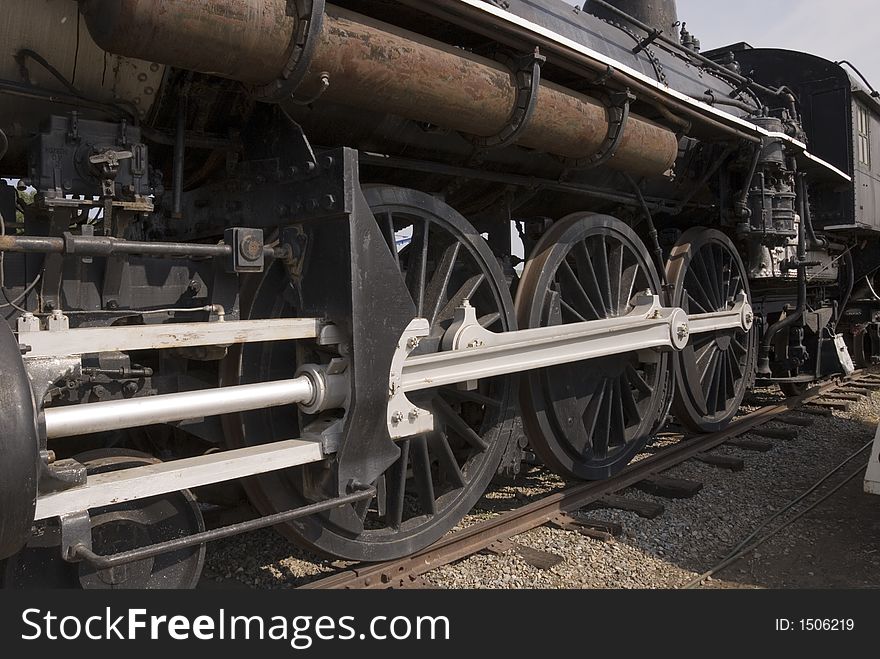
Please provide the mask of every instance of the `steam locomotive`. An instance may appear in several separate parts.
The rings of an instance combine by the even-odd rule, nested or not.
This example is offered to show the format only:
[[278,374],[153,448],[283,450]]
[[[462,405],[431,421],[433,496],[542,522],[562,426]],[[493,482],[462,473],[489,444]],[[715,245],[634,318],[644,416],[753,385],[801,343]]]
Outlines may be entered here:
[[[191,587],[198,582],[207,542],[269,525],[314,552],[369,562],[407,555],[441,538],[470,510],[496,474],[515,475],[527,450],[566,479],[604,479],[621,470],[670,419],[696,432],[725,428],[756,381],[796,394],[817,379],[880,359],[880,213],[879,96],[850,64],[742,43],[705,53],[671,0],[590,0],[581,9],[557,0],[55,0],[5,0],[0,36],[0,232],[0,404],[5,420],[0,451],[0,578],[7,587]],[[203,512],[245,498],[258,514],[243,523],[206,529]]]

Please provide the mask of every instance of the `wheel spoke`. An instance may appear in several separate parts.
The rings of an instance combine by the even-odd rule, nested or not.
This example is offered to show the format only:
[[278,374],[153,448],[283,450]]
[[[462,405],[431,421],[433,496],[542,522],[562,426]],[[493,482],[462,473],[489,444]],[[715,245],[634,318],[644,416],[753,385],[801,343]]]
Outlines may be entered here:
[[748,350],[747,346],[741,342],[737,336],[733,336],[731,339],[731,346],[735,351],[740,358],[747,354]]
[[610,390],[610,383],[606,380],[603,385],[601,401],[597,412],[592,435],[592,448],[593,456],[599,459],[607,458],[610,439],[611,413],[612,404]]
[[406,282],[409,291],[416,306],[418,317],[424,317],[425,301],[425,295],[427,283],[428,254],[430,228],[429,221],[426,219],[413,225],[413,235],[408,248],[408,256]]
[[626,366],[625,374],[629,383],[645,396],[649,396],[653,393],[653,389],[650,385],[634,367],[631,364]]
[[[713,262],[707,259],[706,250],[701,250],[698,256],[698,261],[701,265],[706,277],[707,289],[712,297],[713,309],[719,310],[721,303],[722,305],[720,283],[716,266]],[[708,255],[711,256],[711,248]]]
[[702,301],[701,306],[707,310],[716,311],[717,307],[699,277],[690,270],[686,279],[688,285],[687,289],[693,296],[693,292],[698,292]]
[[601,280],[597,274],[591,255],[584,241],[579,241],[573,249],[579,277],[578,278],[584,288],[588,293],[588,298],[594,301],[593,307],[597,312],[597,319],[609,317],[609,309],[604,299],[601,288]]
[[428,441],[433,453],[436,455],[441,475],[441,483],[445,475],[446,482],[455,489],[463,487],[466,482],[449,442],[448,438],[443,432],[435,432],[430,434]]
[[563,314],[567,313],[572,320],[577,323],[582,322],[587,322],[587,318],[583,316],[576,310],[570,305],[560,298],[560,303]]
[[619,308],[628,312],[635,292],[635,288],[638,277],[641,271],[641,267],[637,264],[633,264],[624,269],[621,276],[621,283],[618,292],[618,300]]
[[612,444],[618,446],[626,443],[626,433],[627,425],[625,417],[622,393],[619,379],[615,379],[611,385],[611,404],[612,408],[610,413],[612,422],[611,427],[614,432],[610,439],[616,440]]
[[[705,307],[697,301],[692,294],[688,291],[686,291],[685,299],[687,300],[686,311],[691,314],[696,313],[709,313]],[[696,307],[695,309],[692,307]]]
[[588,317],[591,319],[597,319],[601,318],[593,302],[571,267],[567,261],[563,260],[559,270],[559,274],[562,286],[562,291],[569,290],[573,292],[573,305],[568,306],[573,310],[577,309],[579,314],[583,317]]
[[622,402],[624,413],[629,422],[628,426],[636,425],[642,422],[642,417],[631,388],[629,379],[624,376],[622,379],[619,379],[617,385],[620,390],[620,397]]
[[602,380],[599,385],[589,398],[581,418],[582,425],[584,432],[582,439],[583,443],[582,446],[571,440],[571,444],[574,449],[580,449],[582,453],[586,454],[593,451],[593,443],[596,433],[600,414],[604,399],[605,391],[604,386],[605,382]]
[[469,278],[449,300],[437,316],[435,322],[441,323],[454,317],[455,310],[463,304],[464,300],[471,300],[474,296],[479,288],[487,281],[486,274],[480,273]]
[[446,386],[439,389],[440,394],[456,400],[471,402],[486,406],[497,408],[501,407],[501,401],[490,397],[475,391],[470,391],[456,388],[455,386]]
[[385,511],[386,523],[390,526],[396,528],[401,525],[404,512],[407,474],[409,459],[410,440],[406,439],[398,443],[401,452],[398,461],[385,473],[385,488],[386,496]]
[[400,261],[397,246],[393,215],[391,212],[381,213],[377,219],[380,229],[393,255],[399,271],[400,269]]
[[609,280],[609,303],[617,315],[621,315],[623,310],[628,304],[628,298],[625,303],[621,300],[622,289],[624,250],[624,246],[620,243],[615,242],[611,244],[610,248],[606,247],[606,251],[608,260]]
[[722,305],[726,308],[730,299],[732,271],[732,265],[730,262],[730,256],[723,252],[721,253],[722,267],[723,289],[723,295],[721,301]]
[[701,381],[705,387],[710,385],[714,376],[715,358],[718,352],[717,346],[714,342],[710,342],[698,353],[696,361],[700,374]]
[[485,330],[497,323],[501,320],[501,315],[499,312],[495,312],[479,317],[478,322]]
[[410,451],[412,463],[413,476],[421,508],[425,514],[432,515],[436,514],[436,504],[433,480],[431,472],[431,460],[426,436],[420,436],[411,439]]
[[428,284],[425,299],[425,316],[432,325],[436,322],[442,306],[445,301],[450,282],[459,253],[462,244],[456,242],[445,249],[442,257]]
[[475,449],[481,452],[488,450],[489,444],[466,423],[451,407],[446,401],[439,397],[436,397],[433,402],[436,413],[440,415],[443,420],[447,425],[449,430],[453,432]]
[[597,283],[602,296],[602,300],[608,316],[615,317],[618,315],[618,309],[612,304],[611,280],[607,249],[607,244],[604,236],[600,236],[590,242],[594,248],[590,250],[591,261],[593,265],[598,278]]
[[727,408],[727,401],[734,395],[735,391],[736,379],[734,376],[733,364],[735,360],[733,360],[728,352],[725,352],[724,357],[724,376],[725,390],[724,407]]

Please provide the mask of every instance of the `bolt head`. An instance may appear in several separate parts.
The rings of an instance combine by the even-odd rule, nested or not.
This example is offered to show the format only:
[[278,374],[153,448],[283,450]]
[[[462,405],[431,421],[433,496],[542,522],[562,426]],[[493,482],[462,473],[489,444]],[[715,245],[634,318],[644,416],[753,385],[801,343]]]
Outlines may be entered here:
[[392,415],[391,420],[394,425],[401,423],[404,419],[404,416],[402,412],[398,411]]
[[415,349],[420,345],[420,341],[419,337],[410,337],[407,343],[407,345],[410,350],[414,350]]
[[414,421],[419,418],[420,414],[420,410],[418,408],[414,408],[409,412],[409,416],[410,420]]
[[239,246],[239,251],[242,257],[248,261],[256,261],[262,255],[263,247],[263,243],[259,238],[254,235],[246,235],[242,240]]

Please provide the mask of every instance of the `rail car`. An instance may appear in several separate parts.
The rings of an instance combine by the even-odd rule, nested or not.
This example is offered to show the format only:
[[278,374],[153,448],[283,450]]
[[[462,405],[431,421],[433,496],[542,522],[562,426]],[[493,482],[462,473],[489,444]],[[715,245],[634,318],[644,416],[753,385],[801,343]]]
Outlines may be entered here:
[[[591,0],[581,9],[557,0],[250,0],[5,0],[0,25],[0,175],[0,292],[0,404],[5,420],[0,451],[0,577],[6,587],[165,588],[197,584],[207,542],[269,525],[314,552],[369,562],[407,555],[441,538],[470,510],[496,474],[515,475],[527,449],[565,478],[602,479],[621,471],[670,418],[699,433],[728,425],[753,382],[777,383],[790,392],[880,355],[880,298],[877,294],[880,158],[877,96],[838,65],[802,54],[752,49],[742,44],[704,54],[671,0]],[[245,498],[258,515],[233,526],[206,529],[203,511]]]

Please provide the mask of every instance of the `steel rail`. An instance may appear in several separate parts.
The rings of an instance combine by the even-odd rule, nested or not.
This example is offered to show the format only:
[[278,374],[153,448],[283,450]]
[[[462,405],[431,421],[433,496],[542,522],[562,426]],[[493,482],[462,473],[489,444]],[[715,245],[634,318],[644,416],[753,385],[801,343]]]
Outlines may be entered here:
[[418,577],[439,567],[467,557],[493,544],[546,524],[562,514],[582,508],[676,466],[766,423],[783,414],[823,396],[840,387],[858,382],[871,372],[857,371],[852,374],[812,388],[800,396],[787,399],[781,403],[764,407],[743,417],[724,430],[691,439],[631,465],[615,478],[576,485],[553,493],[524,507],[503,513],[493,518],[453,533],[429,547],[408,557],[382,563],[360,565],[300,587],[307,589],[383,589],[408,586]]

